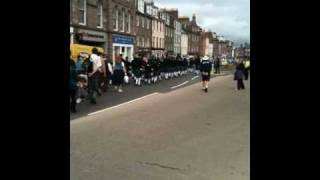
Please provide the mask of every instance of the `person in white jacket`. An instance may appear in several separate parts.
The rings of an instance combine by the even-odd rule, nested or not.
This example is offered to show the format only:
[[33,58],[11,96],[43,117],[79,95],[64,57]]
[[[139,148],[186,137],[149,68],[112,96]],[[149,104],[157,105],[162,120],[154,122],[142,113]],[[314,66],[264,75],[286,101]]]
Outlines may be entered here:
[[101,58],[102,57],[98,56],[98,52],[97,48],[93,48],[92,50],[92,54],[90,57],[90,65],[88,74],[89,82],[89,91],[90,103],[92,104],[96,104],[96,97],[99,92],[99,75],[102,70],[102,65]]

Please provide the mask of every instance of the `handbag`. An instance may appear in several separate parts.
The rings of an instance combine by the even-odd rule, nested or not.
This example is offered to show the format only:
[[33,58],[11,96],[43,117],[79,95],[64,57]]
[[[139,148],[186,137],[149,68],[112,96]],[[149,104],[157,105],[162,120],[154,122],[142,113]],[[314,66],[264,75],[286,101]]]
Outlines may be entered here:
[[129,83],[129,79],[128,75],[125,75],[124,77],[124,81],[125,83]]

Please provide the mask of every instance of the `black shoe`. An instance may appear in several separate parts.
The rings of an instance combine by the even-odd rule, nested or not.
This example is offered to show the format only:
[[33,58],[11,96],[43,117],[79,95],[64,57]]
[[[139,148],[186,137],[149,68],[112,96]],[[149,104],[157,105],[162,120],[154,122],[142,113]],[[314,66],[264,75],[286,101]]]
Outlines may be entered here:
[[95,100],[91,100],[90,103],[91,104],[95,105],[96,104],[97,104]]
[[204,92],[205,90],[206,94],[208,92],[208,88],[205,88]]

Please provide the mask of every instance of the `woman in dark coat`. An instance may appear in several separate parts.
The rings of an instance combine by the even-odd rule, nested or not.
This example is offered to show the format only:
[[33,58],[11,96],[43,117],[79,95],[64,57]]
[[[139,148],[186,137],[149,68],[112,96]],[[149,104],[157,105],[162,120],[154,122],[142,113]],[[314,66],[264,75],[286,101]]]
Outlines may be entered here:
[[236,70],[234,74],[234,80],[238,81],[237,82],[237,88],[238,90],[245,89],[244,83],[243,82],[244,76],[244,72],[245,68],[243,62],[241,62],[236,66]]
[[117,57],[114,65],[113,80],[113,82],[112,80],[114,87],[115,85],[115,90],[118,90],[119,93],[121,93],[123,92],[122,87],[124,81],[124,77],[127,73],[126,74],[125,64],[122,62],[120,57]]

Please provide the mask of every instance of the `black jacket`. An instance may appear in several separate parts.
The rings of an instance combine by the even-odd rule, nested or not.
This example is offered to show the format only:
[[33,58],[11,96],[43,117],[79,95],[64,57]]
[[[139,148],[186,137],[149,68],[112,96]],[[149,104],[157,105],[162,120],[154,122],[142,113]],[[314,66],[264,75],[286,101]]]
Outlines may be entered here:
[[208,60],[203,60],[200,64],[200,71],[202,72],[206,72],[210,74],[212,69],[212,63]]

